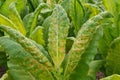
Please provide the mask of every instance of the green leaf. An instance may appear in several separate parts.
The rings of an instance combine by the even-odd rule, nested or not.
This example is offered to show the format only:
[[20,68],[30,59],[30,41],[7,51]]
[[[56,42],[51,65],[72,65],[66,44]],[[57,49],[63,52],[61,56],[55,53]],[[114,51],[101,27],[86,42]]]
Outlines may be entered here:
[[114,74],[105,78],[99,80],[120,80],[120,75],[116,74]]
[[69,53],[70,50],[74,42],[74,37],[68,37],[66,41],[66,54]]
[[70,3],[70,16],[72,20],[72,22],[75,28],[75,31],[74,31],[76,35],[77,33],[81,27],[83,23],[84,19],[85,14],[84,16],[85,13],[84,10],[82,3],[78,0],[71,0]]
[[63,0],[61,4],[61,6],[65,9],[67,13],[69,13],[70,5],[70,1],[72,0]]
[[107,24],[109,25],[104,25],[103,30],[103,35],[101,39],[99,41],[99,48],[98,48],[100,53],[102,54],[102,58],[104,58],[105,59],[107,55],[109,47],[111,43],[114,39],[113,35],[112,35],[114,32],[114,27],[112,27],[112,23]]
[[[52,14],[52,10],[50,9],[45,9],[41,10],[41,12],[39,16],[43,17],[44,18],[46,18]],[[38,18],[39,20],[40,18],[41,17]],[[41,18],[41,19],[42,19],[43,18]]]
[[38,4],[38,0],[29,0],[35,10],[36,6],[37,7],[39,3]]
[[22,80],[20,79],[25,80],[43,80],[47,79],[48,80],[52,80],[52,76],[48,69],[51,67],[47,68],[42,64],[38,62],[38,61],[34,59],[32,55],[26,51],[25,50],[21,45],[10,39],[6,37],[0,37],[0,43],[5,50],[9,56],[8,67],[9,71],[8,69],[8,75],[10,75],[13,79],[11,80]]
[[103,64],[105,62],[101,60],[95,60],[93,61],[89,64],[89,67],[88,76],[92,78],[92,80],[95,80],[96,78],[96,74],[99,70]]
[[[27,15],[25,19],[23,20],[29,19],[26,24],[25,23],[27,30],[27,34],[25,35],[29,37],[33,30],[36,28],[37,24],[38,16],[40,13],[42,9],[47,8],[48,8],[47,4],[43,3],[41,3],[35,10],[33,13]],[[29,16],[29,17],[28,18],[28,16]]]
[[[106,1],[108,0],[103,0],[103,3],[106,9],[114,15],[115,14],[119,14],[117,13],[116,12],[117,7],[118,9],[118,7],[115,5],[120,3],[119,0],[114,0]],[[119,3],[117,3],[117,2],[118,2]],[[111,7],[111,5],[112,5],[112,6]]]
[[120,66],[120,63],[119,65],[120,57],[119,59],[120,55],[119,57],[120,53],[119,51],[120,49],[120,37],[117,38],[113,41],[112,42],[110,46],[106,60],[106,71],[107,75],[115,74],[117,74],[115,73],[120,74],[120,68],[119,70]]
[[23,19],[26,15],[30,13],[29,10],[29,6],[28,8],[27,3],[24,9],[23,9],[20,15],[22,20],[23,20]]
[[2,6],[5,0],[0,0],[0,8]]
[[113,37],[117,38],[115,37],[120,35],[120,34],[119,30],[120,32],[120,11],[119,13],[120,9],[120,1],[118,0],[112,0],[106,1],[108,0],[103,0],[103,3],[107,11],[111,12],[114,17],[113,19],[112,19],[114,23],[114,27],[117,27],[113,30],[117,30],[116,31],[117,34]]
[[37,26],[39,27],[35,28],[35,30],[31,33],[30,38],[37,42],[38,43],[44,46],[45,45],[43,35],[43,31],[42,26]]
[[56,5],[56,6],[53,11],[52,15],[45,20],[43,24],[44,29],[43,32],[44,30],[44,35],[46,40],[46,44],[48,39],[48,51],[53,60],[56,67],[57,68],[59,69],[60,65],[64,58],[65,54],[65,49],[66,41],[68,33],[69,25],[69,20],[65,11],[60,5]]
[[12,22],[14,22],[15,26],[17,26],[18,30],[24,35],[26,34],[26,31],[21,19],[21,18],[16,9],[15,4],[16,3],[11,3],[9,8],[10,12],[9,13],[9,17]]
[[[84,24],[79,31],[75,40],[74,41],[73,45],[70,51],[69,50],[68,59],[67,65],[65,71],[65,76],[68,78],[71,73],[73,73],[73,75],[76,74],[76,79],[79,77],[77,76],[81,76],[81,79],[86,77],[87,72],[89,67],[89,64],[94,57],[97,49],[96,50],[97,42],[98,38],[100,37],[101,33],[99,29],[100,25],[101,27],[103,23],[105,18],[109,18],[111,16],[110,13],[106,12],[103,12],[95,16],[89,20],[85,23]],[[75,76],[71,76],[72,78],[72,80]],[[83,71],[79,73],[78,71]],[[74,71],[74,72],[71,71],[75,70]]]
[[29,31],[28,26],[28,25],[32,23],[31,21],[31,23],[29,22],[31,18],[32,15],[33,17],[33,12],[26,15],[25,16],[23,19],[23,23],[25,27],[27,33]]
[[16,7],[19,14],[20,14],[22,10],[23,10],[25,5],[27,1],[28,0],[5,0],[5,1],[1,7],[0,9],[0,13],[4,14],[6,16],[10,15],[9,14],[9,5],[13,2],[17,3],[16,4]]
[[100,13],[101,12],[102,12],[99,7],[100,6],[98,6],[94,4],[87,3],[84,5],[86,9],[86,13],[88,10],[90,12],[89,17],[90,18]]
[[17,29],[17,28],[13,22],[11,20],[4,16],[0,14],[0,25],[4,25],[9,26],[15,29]]

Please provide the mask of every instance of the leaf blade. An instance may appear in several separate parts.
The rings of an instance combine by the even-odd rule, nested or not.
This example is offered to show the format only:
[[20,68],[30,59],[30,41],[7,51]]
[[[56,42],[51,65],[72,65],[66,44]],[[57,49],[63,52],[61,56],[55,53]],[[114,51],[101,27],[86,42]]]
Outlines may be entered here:
[[0,43],[5,50],[9,56],[8,66],[9,70],[8,71],[8,75],[10,75],[13,79],[11,80],[17,80],[15,79],[22,80],[20,79],[25,80],[37,80],[41,79],[43,80],[47,78],[49,80],[53,79],[52,78],[52,77],[49,71],[44,65],[40,63],[36,60],[34,59],[30,53],[26,52],[24,48],[19,44],[12,40],[7,37],[0,37]]
[[44,33],[47,42],[47,38],[48,40],[48,49],[49,53],[51,56],[54,62],[55,66],[59,68],[60,65],[64,57],[65,53],[65,49],[66,39],[68,34],[69,22],[69,18],[68,20],[67,15],[65,11],[60,5],[56,5],[56,7],[55,7],[51,16],[47,18],[43,24],[43,26],[45,29]]
[[109,48],[107,57],[106,58],[106,71],[107,75],[111,75],[116,73],[117,74],[118,73],[119,75],[120,71],[119,68],[120,64],[118,63],[119,59],[119,57],[120,51],[119,53],[120,45],[120,37],[117,38],[111,42],[110,48]]
[[[104,18],[111,17],[111,14],[107,12],[103,12],[95,16],[86,22],[79,31],[77,36],[70,51],[69,52],[68,57],[68,61],[65,71],[65,76],[70,77],[66,74],[71,74],[72,70],[74,70],[75,66],[78,65],[79,62],[81,62],[81,63],[84,63],[84,58],[83,61],[83,62],[82,61],[82,60],[80,61],[78,61],[82,58],[83,57],[81,57],[84,52],[87,53],[87,50],[85,50],[87,47],[89,43],[92,39],[91,40],[91,36],[93,36],[95,32],[97,28],[98,27],[100,26],[97,26],[102,24],[102,20],[104,20]],[[87,66],[86,62],[84,65],[84,68],[86,68],[86,70],[87,70],[89,66]],[[93,58],[93,55],[90,55],[92,56],[88,59],[86,59],[86,56],[85,59],[88,60],[90,59],[91,60],[90,58]],[[77,68],[81,67],[81,69],[83,72],[82,68],[83,66],[81,66],[77,67]],[[95,41],[96,43],[97,37],[94,36],[95,37]],[[92,45],[95,47],[96,45],[97,44]],[[88,73],[85,72],[85,74],[82,74],[84,75]],[[79,75],[76,75],[76,79],[77,77]],[[93,50],[96,52],[96,49]],[[78,71],[77,69],[74,71]],[[95,42],[94,41],[92,42],[91,43]],[[80,74],[79,71],[78,74]],[[81,79],[82,77],[82,76],[81,74]],[[90,50],[89,48],[88,50]]]

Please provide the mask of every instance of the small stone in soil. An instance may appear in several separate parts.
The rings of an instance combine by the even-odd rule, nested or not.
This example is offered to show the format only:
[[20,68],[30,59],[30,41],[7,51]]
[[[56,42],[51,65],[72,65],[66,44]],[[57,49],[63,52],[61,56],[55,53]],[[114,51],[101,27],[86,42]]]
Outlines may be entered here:
[[100,80],[100,79],[105,77],[104,73],[102,72],[97,72],[96,76],[96,80]]

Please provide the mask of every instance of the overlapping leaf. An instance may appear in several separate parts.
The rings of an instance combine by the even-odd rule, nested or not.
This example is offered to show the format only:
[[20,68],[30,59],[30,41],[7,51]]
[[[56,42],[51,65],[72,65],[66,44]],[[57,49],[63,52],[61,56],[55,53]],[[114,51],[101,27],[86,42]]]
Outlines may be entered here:
[[24,24],[26,28],[27,32],[26,36],[28,36],[29,37],[33,30],[36,28],[37,24],[38,16],[40,13],[42,9],[47,8],[48,8],[47,4],[43,3],[42,3],[36,8],[35,12],[28,14],[24,19]]
[[[119,14],[120,8],[120,1],[118,0],[114,0],[106,1],[108,0],[103,0],[103,3],[106,9],[107,10],[113,14],[114,18],[113,17],[114,27],[117,27],[113,30],[116,31],[116,35],[115,33],[114,38],[115,38],[120,35],[120,31],[119,33],[120,29],[120,17],[119,19],[120,15],[119,16],[120,12]],[[111,5],[112,5],[112,6],[111,7]]]
[[0,13],[4,14],[6,16],[10,15],[9,14],[9,5],[13,2],[17,3],[16,4],[17,10],[20,15],[21,12],[24,8],[27,0],[5,0],[5,1],[1,7],[0,9]]
[[75,31],[76,35],[77,33],[81,27],[84,21],[84,18],[85,14],[83,6],[81,2],[79,1],[81,0],[71,0],[70,3],[70,15],[72,19],[72,22],[75,28]]
[[[103,20],[105,20],[103,19],[112,16],[109,13],[105,12],[102,13],[101,13],[96,16],[95,16],[91,19],[86,22],[79,31],[77,36],[75,40],[71,50],[70,51],[68,55],[68,62],[66,68],[65,73],[65,76],[69,77],[67,76],[69,75],[66,75],[67,74],[71,74],[72,71],[73,75],[76,74],[76,79],[79,76],[81,76],[81,80],[83,76],[83,78],[87,77],[85,75],[87,74],[86,70],[87,71],[89,67],[89,63],[93,58],[95,55],[97,49],[96,49],[98,37],[99,38],[101,34],[99,31],[99,28],[98,31],[96,31],[97,28],[97,26],[98,28],[100,24],[101,25]],[[81,72],[82,70],[82,72],[79,73],[78,70],[79,72],[79,68]],[[89,46],[88,48],[86,47]],[[90,52],[91,54],[88,53]],[[84,66],[84,71],[83,69]],[[94,33],[96,32],[96,34]],[[82,54],[82,58],[81,56]],[[99,34],[99,37],[98,36]],[[90,56],[92,57],[89,57]],[[72,78],[73,80],[73,77]]]
[[9,80],[22,80],[20,79],[25,80],[43,80],[47,79],[48,80],[52,80],[52,78],[51,74],[48,70],[48,68],[47,68],[42,64],[41,64],[37,61],[35,60],[31,54],[26,51],[25,50],[21,45],[10,39],[6,37],[1,37],[0,39],[0,43],[5,50],[9,56],[8,66],[9,70],[8,71],[8,75],[11,76],[12,79],[6,79]]
[[20,16],[16,8],[15,3],[11,3],[9,7],[9,11],[10,11],[8,16],[11,21],[14,22],[15,25],[18,29],[23,35],[26,35],[26,31]]
[[33,41],[27,38],[20,33],[13,29],[6,26],[0,26],[0,29],[8,33],[10,36],[12,38],[20,44],[21,44],[21,47],[22,45],[24,49],[30,53],[31,53],[31,54],[38,62],[51,65],[49,62],[48,58],[46,57],[48,56],[44,56],[48,54],[49,53],[44,54],[40,51],[42,50],[38,50],[40,49],[33,43]]

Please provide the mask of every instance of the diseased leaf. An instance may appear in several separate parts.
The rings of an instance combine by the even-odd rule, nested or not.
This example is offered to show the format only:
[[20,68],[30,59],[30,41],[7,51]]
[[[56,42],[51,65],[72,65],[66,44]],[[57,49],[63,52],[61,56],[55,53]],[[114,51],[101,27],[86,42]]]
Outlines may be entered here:
[[[42,45],[35,43],[37,42],[31,41],[42,53],[46,56],[50,63],[52,63],[49,65],[48,64],[45,66],[52,66],[50,65],[52,64],[53,65],[54,65],[53,61],[51,57],[48,53],[44,48]],[[43,65],[45,62],[44,60]],[[47,60],[46,61],[47,63]]]
[[[98,26],[99,28],[102,23],[102,20],[103,22],[105,18],[109,18],[111,16],[110,13],[106,12],[103,12],[95,16],[89,20],[85,23],[84,24],[79,31],[75,40],[74,41],[73,45],[70,51],[69,52],[68,57],[68,61],[65,71],[65,76],[70,77],[68,76],[72,73],[77,75],[76,76],[77,79],[80,75],[82,80],[82,77],[85,77],[87,69],[90,67],[88,65],[89,63],[93,58],[95,54],[96,50],[97,41],[100,36],[98,37],[97,38],[97,34],[99,35],[102,33],[100,33],[98,28],[98,33],[96,30]],[[80,71],[82,70],[83,72],[81,72],[79,73],[78,70],[79,71],[80,68]],[[89,50],[91,54],[87,54],[89,53]],[[75,69],[75,70],[73,73],[72,71]],[[89,56],[91,55],[91,57],[87,57]],[[85,72],[84,74],[84,70],[85,71]],[[84,69],[83,71],[83,67]],[[77,73],[78,72],[78,73],[78,74],[75,73]],[[90,47],[91,46],[93,47]],[[73,80],[73,77],[72,78]]]
[[[100,38],[101,38],[101,32],[102,34],[101,29],[100,27],[102,26],[95,26],[94,25],[94,29],[96,27],[96,28],[91,35],[91,36],[88,43],[86,45],[88,46],[85,46],[84,50],[81,54],[81,58],[80,56],[79,61],[78,63],[73,71],[70,76],[70,80],[77,79],[75,80],[80,80],[78,79],[83,80],[87,80],[89,77],[94,78],[92,75],[89,75],[89,71],[91,68],[90,64],[93,60],[97,52],[98,43],[97,43]],[[95,68],[94,71],[96,71]]]
[[47,79],[48,80],[52,80],[52,76],[48,69],[50,68],[47,68],[42,64],[38,62],[38,61],[34,59],[32,55],[26,51],[25,50],[21,45],[10,39],[6,37],[0,37],[0,43],[5,50],[9,56],[8,66],[9,70],[8,71],[8,75],[10,75],[13,79],[11,80],[22,80],[20,79],[25,80],[43,80]]
[[64,58],[65,52],[65,46],[68,33],[69,25],[69,20],[65,11],[60,5],[56,5],[56,6],[53,11],[52,15],[45,20],[43,24],[44,30],[43,29],[44,33],[44,36],[46,37],[44,37],[46,41],[46,44],[48,41],[48,51],[54,62],[56,69],[59,69],[60,65]]
[[21,46],[35,58],[38,62],[43,63],[47,65],[51,66],[51,64],[48,59],[45,55],[45,54],[42,53],[40,49],[39,51],[39,49],[33,42],[33,41],[27,38],[20,33],[13,29],[6,26],[0,26],[0,29],[6,32],[10,35],[10,37],[16,41],[20,44],[21,44]]

